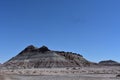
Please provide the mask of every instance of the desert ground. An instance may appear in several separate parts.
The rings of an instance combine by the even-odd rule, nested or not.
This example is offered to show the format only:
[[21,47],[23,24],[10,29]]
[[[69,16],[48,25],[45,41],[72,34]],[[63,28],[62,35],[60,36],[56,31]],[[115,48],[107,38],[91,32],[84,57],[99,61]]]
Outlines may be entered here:
[[85,74],[83,75],[59,75],[61,76],[57,75],[52,76],[54,75],[49,76],[51,75],[42,75],[38,76],[37,74],[37,76],[27,75],[21,75],[23,76],[19,75],[10,75],[2,76],[1,75],[0,80],[120,80],[120,78],[113,77],[115,76],[111,74],[109,75],[105,74],[104,77],[102,77],[103,75],[98,74],[100,75],[93,75],[95,74],[89,75]]
[[0,70],[0,80],[120,80],[120,77],[118,77],[116,76],[120,74],[120,67],[95,67],[87,68],[89,67],[80,68],[76,67],[78,68],[52,68],[48,69],[50,68],[33,69],[4,69]]

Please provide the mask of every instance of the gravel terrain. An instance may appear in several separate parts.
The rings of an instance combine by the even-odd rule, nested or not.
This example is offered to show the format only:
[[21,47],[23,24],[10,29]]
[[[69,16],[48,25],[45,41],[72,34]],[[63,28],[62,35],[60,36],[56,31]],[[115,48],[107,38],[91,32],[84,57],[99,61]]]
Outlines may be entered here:
[[89,68],[91,67],[87,68],[87,67],[85,68],[68,68],[70,69],[64,68],[60,68],[44,69],[46,68],[42,69],[25,69],[9,70],[1,70],[0,73],[0,80],[120,80],[120,77],[117,77],[115,76],[120,74],[120,68],[118,67],[93,67]]
[[80,76],[76,75],[78,76],[74,75],[64,75],[66,76],[62,75],[61,76],[57,75],[53,75],[49,76],[51,75],[46,76],[48,75],[42,76],[34,76],[30,75],[32,76],[28,75],[21,75],[23,76],[19,75],[10,75],[0,76],[0,80],[120,80],[120,78],[113,77],[114,75],[110,74],[109,76],[113,76],[112,77],[108,77],[108,74],[107,76],[106,74],[107,77],[102,77],[102,75],[100,75],[100,74],[96,76],[96,75],[93,74],[89,75],[83,74],[85,75],[78,75]]

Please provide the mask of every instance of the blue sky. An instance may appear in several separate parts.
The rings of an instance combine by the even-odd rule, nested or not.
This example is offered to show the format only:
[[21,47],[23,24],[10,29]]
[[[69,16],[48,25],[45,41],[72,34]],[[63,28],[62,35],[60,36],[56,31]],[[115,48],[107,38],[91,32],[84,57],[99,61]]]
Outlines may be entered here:
[[120,62],[120,57],[119,59],[120,53],[120,4],[119,6],[120,2],[119,0],[0,0],[0,62],[2,63],[6,61],[12,57],[16,55],[27,46],[32,44],[38,47],[45,45],[49,47],[50,49],[55,50],[61,50],[73,52],[82,54],[85,58],[91,61],[97,62],[101,60],[106,60],[111,59]]

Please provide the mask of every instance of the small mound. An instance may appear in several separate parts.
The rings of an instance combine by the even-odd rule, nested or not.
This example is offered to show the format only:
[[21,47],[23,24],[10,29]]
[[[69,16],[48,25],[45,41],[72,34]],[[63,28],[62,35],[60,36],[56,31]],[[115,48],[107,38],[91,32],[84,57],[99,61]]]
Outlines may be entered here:
[[112,60],[104,60],[106,61],[101,61],[100,60],[99,65],[112,66],[119,66],[120,64],[120,63],[117,62]]

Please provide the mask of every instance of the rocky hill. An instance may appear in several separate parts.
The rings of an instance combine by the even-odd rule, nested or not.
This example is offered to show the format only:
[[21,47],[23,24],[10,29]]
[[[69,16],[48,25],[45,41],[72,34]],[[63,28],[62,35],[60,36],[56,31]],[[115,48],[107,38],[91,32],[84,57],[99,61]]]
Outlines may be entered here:
[[117,62],[112,60],[103,60],[105,61],[101,61],[100,60],[99,65],[106,66],[120,66],[120,63]]
[[5,62],[3,65],[4,68],[11,68],[15,69],[16,68],[24,69],[28,68],[26,69],[31,68],[51,68],[55,67],[53,68],[58,67],[56,68],[61,67],[75,67],[90,66],[92,63],[88,61],[84,58],[83,57],[82,55],[70,52],[58,51],[51,50],[49,49],[45,46],[43,46],[39,48],[37,48],[32,45],[31,45],[27,47],[17,55],[9,60],[10,61]]

